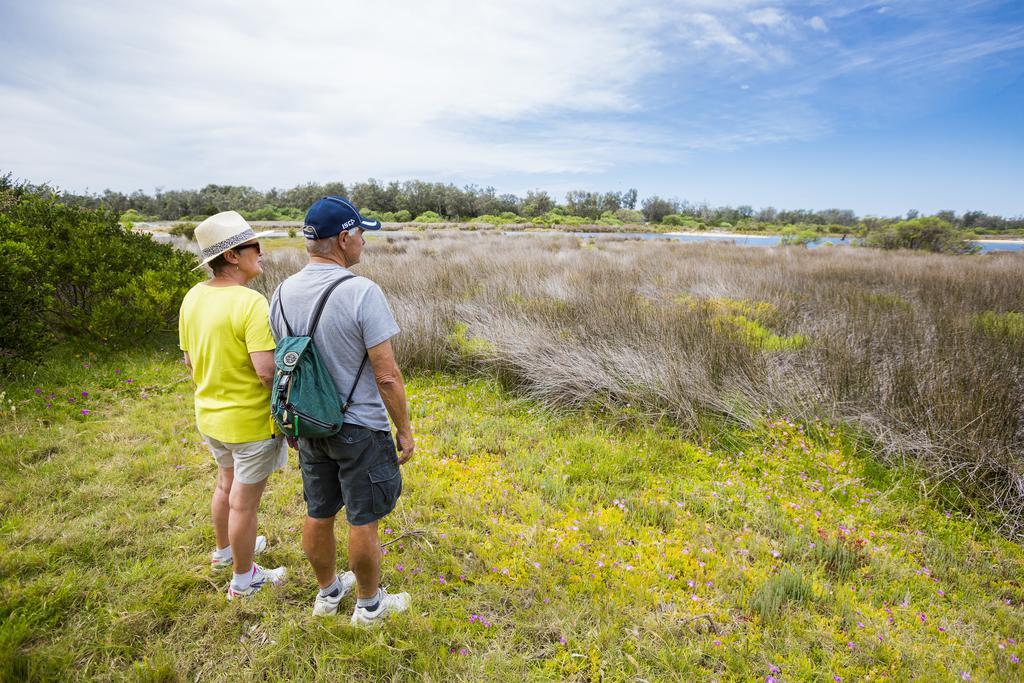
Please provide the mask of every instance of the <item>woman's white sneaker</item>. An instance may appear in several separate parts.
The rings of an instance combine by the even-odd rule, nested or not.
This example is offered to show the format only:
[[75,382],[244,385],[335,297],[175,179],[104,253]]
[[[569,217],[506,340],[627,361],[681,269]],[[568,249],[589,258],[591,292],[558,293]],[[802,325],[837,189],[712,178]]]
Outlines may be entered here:
[[315,600],[312,613],[315,616],[324,616],[335,615],[341,601],[352,589],[356,584],[356,578],[353,572],[348,571],[338,577],[341,587],[339,593],[335,596],[323,596],[318,593]]
[[[219,555],[216,551],[212,551],[210,564],[211,568],[216,570],[231,567],[233,563],[233,557],[229,555],[225,558]],[[267,548],[267,540],[265,536],[261,535],[256,537],[254,549],[254,556],[258,556],[264,552]]]
[[391,595],[381,586],[379,594],[380,599],[376,610],[370,611],[363,607],[356,606],[351,619],[351,624],[355,626],[368,626],[383,622],[388,616],[405,611],[410,606],[411,600],[409,593],[405,592]]
[[266,569],[257,564],[254,564],[250,583],[246,588],[237,588],[233,583],[229,583],[227,594],[227,599],[230,601],[236,598],[243,597],[249,597],[259,590],[265,585],[269,584],[277,586],[283,584],[286,574],[286,568],[282,566],[274,569]]

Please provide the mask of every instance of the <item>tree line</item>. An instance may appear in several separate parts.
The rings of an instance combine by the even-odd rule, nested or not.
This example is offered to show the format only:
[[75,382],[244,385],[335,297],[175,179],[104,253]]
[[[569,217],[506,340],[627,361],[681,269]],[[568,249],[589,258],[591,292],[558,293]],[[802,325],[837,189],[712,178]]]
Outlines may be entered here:
[[[524,196],[496,192],[495,188],[418,180],[383,182],[372,178],[364,182],[304,183],[288,189],[273,188],[264,192],[248,186],[210,184],[200,189],[165,190],[158,187],[151,195],[139,189],[128,194],[107,189],[100,193],[77,194],[37,185],[36,190],[54,192],[67,204],[88,208],[103,208],[119,214],[131,212],[143,220],[196,220],[232,208],[255,220],[300,220],[308,206],[321,197],[332,194],[346,196],[362,210],[386,220],[407,221],[424,215],[457,222],[482,217],[502,217],[506,220],[567,216],[595,221],[663,223],[674,225],[697,224],[714,227],[733,227],[752,224],[829,226],[855,228],[919,218],[919,212],[912,210],[902,217],[858,217],[853,210],[833,208],[821,210],[762,208],[756,209],[750,205],[718,206],[652,195],[641,200],[635,187],[622,192],[569,191],[561,202],[544,190],[528,191]],[[1005,217],[980,211],[955,212],[948,210],[934,214],[955,228],[987,232],[1024,231],[1024,216]],[[14,185],[10,173],[0,178],[0,184]]]

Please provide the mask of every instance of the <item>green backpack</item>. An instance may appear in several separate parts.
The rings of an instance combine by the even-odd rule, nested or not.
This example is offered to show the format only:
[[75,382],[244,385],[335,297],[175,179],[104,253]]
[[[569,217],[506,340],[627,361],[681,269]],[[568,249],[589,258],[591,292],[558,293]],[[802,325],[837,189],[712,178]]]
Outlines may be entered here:
[[364,355],[351,390],[344,404],[339,404],[339,397],[333,379],[324,366],[313,342],[313,336],[328,298],[337,286],[356,276],[347,275],[334,283],[327,289],[316,304],[307,334],[295,335],[284,314],[280,290],[277,303],[288,335],[280,340],[275,351],[276,370],[271,399],[271,409],[274,420],[287,437],[312,439],[329,437],[337,433],[344,423],[344,413],[348,409],[369,355]]

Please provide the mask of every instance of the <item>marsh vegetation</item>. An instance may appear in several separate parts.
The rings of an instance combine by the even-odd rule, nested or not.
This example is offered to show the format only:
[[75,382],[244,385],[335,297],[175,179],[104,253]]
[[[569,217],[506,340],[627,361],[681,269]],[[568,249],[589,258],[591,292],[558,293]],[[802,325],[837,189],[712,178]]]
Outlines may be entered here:
[[[1024,294],[1024,257],[1005,255],[970,258],[863,250],[743,249],[727,245],[550,238],[542,243],[485,235],[371,241],[370,254],[357,270],[383,285],[404,332],[396,342],[404,367],[433,371],[455,369],[497,379],[516,393],[554,407],[616,410],[624,406],[648,423],[663,419],[696,436],[717,420],[749,428],[770,415],[854,425],[886,461],[917,466],[935,482],[946,482],[940,491],[954,507],[996,510],[1004,531],[1018,536],[1024,522],[1024,339],[1019,322]],[[269,253],[260,287],[266,294],[307,259],[298,249]]]

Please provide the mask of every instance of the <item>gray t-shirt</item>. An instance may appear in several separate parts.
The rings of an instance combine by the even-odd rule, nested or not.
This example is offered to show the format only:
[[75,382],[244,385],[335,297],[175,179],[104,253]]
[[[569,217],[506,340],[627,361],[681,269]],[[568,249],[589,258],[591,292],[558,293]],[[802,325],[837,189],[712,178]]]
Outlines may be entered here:
[[[386,341],[398,333],[399,328],[380,287],[365,277],[357,276],[337,286],[328,299],[313,338],[318,354],[333,379],[341,401],[347,397],[367,349]],[[305,268],[283,282],[274,293],[270,306],[270,322],[275,341],[288,335],[281,312],[281,307],[294,335],[307,334],[315,304],[330,285],[351,272],[333,264],[308,264]],[[376,430],[390,431],[387,412],[378,390],[371,364],[367,361],[344,421]]]

